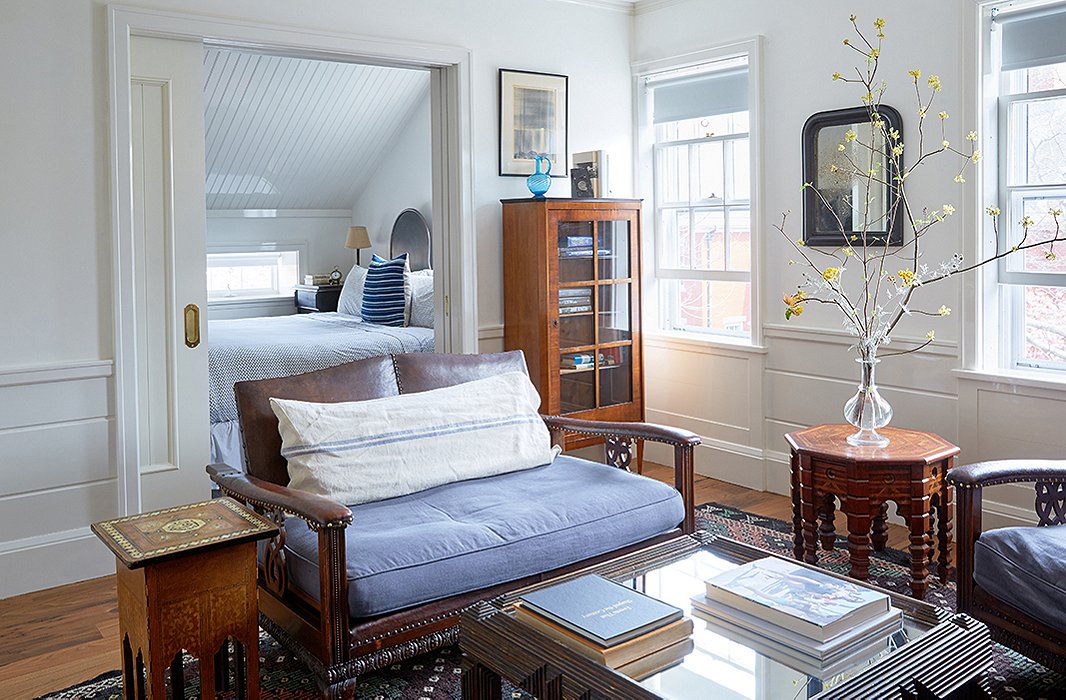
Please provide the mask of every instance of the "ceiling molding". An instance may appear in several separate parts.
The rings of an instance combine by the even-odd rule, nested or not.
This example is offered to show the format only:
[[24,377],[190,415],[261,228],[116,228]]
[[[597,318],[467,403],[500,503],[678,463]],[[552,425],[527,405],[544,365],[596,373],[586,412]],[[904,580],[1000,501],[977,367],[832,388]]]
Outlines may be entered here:
[[634,5],[634,14],[639,15],[644,14],[679,5],[686,4],[689,0],[635,0]]
[[561,2],[571,4],[584,6],[597,9],[622,13],[630,15],[634,13],[635,4],[634,0],[553,0],[556,2]]

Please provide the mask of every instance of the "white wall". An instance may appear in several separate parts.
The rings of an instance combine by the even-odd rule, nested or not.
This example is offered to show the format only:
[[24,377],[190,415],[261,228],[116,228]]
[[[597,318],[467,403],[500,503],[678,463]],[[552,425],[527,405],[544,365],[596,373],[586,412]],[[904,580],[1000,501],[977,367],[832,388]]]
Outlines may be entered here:
[[405,125],[377,163],[373,175],[352,206],[352,223],[367,226],[373,249],[361,251],[361,263],[367,265],[373,253],[387,257],[392,226],[400,212],[408,208],[417,209],[425,218],[427,222],[432,221],[431,122],[429,94],[428,90],[425,99],[421,100],[409,116]]
[[[858,0],[846,5],[822,0],[811,2],[688,0],[636,15],[634,63],[685,54],[760,35],[765,37],[763,61],[764,156],[764,219],[769,227],[790,209],[789,236],[800,238],[802,165],[800,136],[804,121],[815,112],[859,105],[856,87],[829,79],[834,70],[847,74],[861,57],[841,43],[853,37],[848,15],[854,12],[865,29],[879,16],[887,20],[880,74],[890,85],[884,102],[901,110],[908,153],[917,149],[917,115],[908,70],[920,66],[924,76],[939,74],[945,86],[932,110],[949,112],[948,138],[961,144],[967,131],[977,128],[975,111],[970,108],[976,2],[969,0],[879,2]],[[781,234],[769,228],[758,232],[765,259],[761,298],[765,351],[748,352],[651,337],[647,342],[648,418],[691,428],[706,438],[696,460],[699,472],[782,493],[788,492],[787,448],[782,434],[810,424],[841,421],[842,404],[853,392],[858,373],[838,316],[823,308],[809,308],[803,316],[785,324],[780,295],[795,288],[800,276],[786,262],[795,255]],[[961,464],[999,457],[1066,455],[1066,390],[959,378],[952,370],[961,367],[960,348],[966,309],[960,284],[950,281],[920,291],[928,309],[944,304],[955,310],[950,317],[901,324],[893,348],[905,348],[934,328],[938,341],[920,353],[887,360],[878,367],[878,383],[896,411],[893,425],[934,431],[962,446]],[[965,186],[953,181],[955,163],[945,158],[907,183],[919,208],[953,204],[960,213],[943,223],[928,240],[925,261],[935,263],[963,249],[977,210],[972,176]],[[1031,519],[1032,487],[1002,487],[986,496],[987,521],[993,525]]]
[[[0,122],[0,242],[6,252],[0,277],[10,303],[0,306],[0,374],[8,377],[0,391],[0,545],[0,597],[113,571],[113,560],[86,529],[90,522],[118,514],[113,425],[111,226],[108,155],[106,3],[102,0],[45,0],[4,4],[0,24],[0,91],[5,97]],[[525,196],[524,179],[497,176],[497,68],[506,67],[570,75],[570,151],[605,147],[620,166],[611,176],[622,195],[631,192],[629,59],[631,16],[623,11],[548,0],[519,3],[490,0],[455,0],[444,6],[434,0],[323,0],[313,3],[263,2],[259,0],[133,0],[124,4],[319,31],[461,46],[472,50],[473,190],[477,234],[479,319],[494,338],[502,318],[500,198]],[[568,196],[569,181],[555,180],[551,195]]]

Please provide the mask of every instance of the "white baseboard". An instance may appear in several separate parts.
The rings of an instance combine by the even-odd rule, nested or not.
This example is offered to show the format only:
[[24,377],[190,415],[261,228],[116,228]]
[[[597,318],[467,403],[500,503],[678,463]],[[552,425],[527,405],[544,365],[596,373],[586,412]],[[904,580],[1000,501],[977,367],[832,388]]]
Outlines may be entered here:
[[0,553],[0,570],[6,574],[0,578],[0,599],[111,574],[115,572],[115,558],[87,526],[66,531],[41,535],[3,543],[3,549]]

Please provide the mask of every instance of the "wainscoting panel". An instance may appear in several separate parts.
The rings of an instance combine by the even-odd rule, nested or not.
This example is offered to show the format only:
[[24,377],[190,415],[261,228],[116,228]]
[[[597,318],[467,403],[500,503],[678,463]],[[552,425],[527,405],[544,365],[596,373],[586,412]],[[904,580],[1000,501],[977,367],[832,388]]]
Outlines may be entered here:
[[686,426],[702,435],[719,437],[737,442],[746,442],[746,434],[752,430],[751,415],[751,358],[720,354],[710,354],[649,344],[645,350],[645,392],[648,409],[662,411],[678,417],[690,417],[702,427]]
[[0,598],[109,573],[114,569],[113,559],[88,530],[89,523],[119,515],[113,439],[115,422],[111,412],[111,361],[89,361],[0,371],[0,451],[5,467],[0,473],[0,572]]
[[[694,469],[696,473],[759,491],[766,490],[763,472],[763,458],[761,450],[755,449],[740,445],[705,439],[704,443],[696,448],[694,456]],[[669,465],[673,465],[673,450],[671,446],[647,442],[645,450],[645,459],[658,463]]]

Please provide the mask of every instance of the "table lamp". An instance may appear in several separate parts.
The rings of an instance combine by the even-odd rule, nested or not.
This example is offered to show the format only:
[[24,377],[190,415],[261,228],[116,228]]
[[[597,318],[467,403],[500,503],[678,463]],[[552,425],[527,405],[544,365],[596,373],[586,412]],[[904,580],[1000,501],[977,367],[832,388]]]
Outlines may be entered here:
[[352,226],[349,230],[345,246],[347,248],[356,250],[356,261],[358,265],[360,261],[360,250],[371,246],[368,230],[365,226]]

